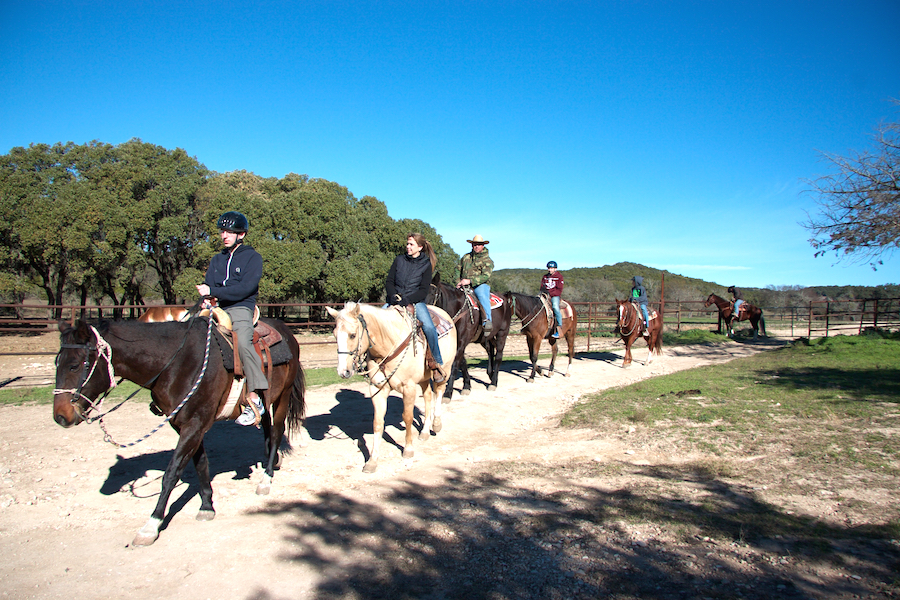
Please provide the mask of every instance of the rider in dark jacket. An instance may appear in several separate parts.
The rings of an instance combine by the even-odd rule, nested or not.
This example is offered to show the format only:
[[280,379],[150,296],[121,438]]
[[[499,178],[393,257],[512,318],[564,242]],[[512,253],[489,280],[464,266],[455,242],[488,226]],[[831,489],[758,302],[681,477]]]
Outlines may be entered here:
[[646,330],[649,326],[648,299],[646,291],[643,285],[643,276],[633,276],[633,285],[631,293],[633,302],[638,303],[644,318],[644,327]]
[[742,293],[739,289],[734,286],[731,286],[726,290],[733,295],[733,317],[739,320],[740,310],[740,306],[744,301]]
[[389,305],[414,306],[416,317],[422,324],[422,329],[435,363],[429,366],[432,370],[432,377],[436,383],[440,383],[446,378],[441,368],[443,361],[438,342],[438,335],[425,301],[428,294],[432,278],[432,273],[437,259],[432,247],[421,233],[412,233],[407,237],[406,252],[396,257],[389,271],[385,284],[387,301]]

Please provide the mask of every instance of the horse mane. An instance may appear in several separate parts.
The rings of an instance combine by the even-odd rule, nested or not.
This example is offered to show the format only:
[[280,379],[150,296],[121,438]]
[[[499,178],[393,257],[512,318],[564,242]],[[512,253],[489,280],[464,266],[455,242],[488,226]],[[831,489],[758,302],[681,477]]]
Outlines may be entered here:
[[515,309],[521,308],[524,313],[529,314],[539,307],[543,307],[543,303],[541,301],[539,296],[534,296],[518,292],[509,291],[507,293],[512,301],[513,299]]

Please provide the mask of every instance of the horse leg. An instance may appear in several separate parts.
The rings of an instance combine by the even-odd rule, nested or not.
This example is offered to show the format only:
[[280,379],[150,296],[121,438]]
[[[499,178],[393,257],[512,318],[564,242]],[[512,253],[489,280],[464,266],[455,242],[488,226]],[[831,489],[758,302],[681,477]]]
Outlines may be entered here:
[[527,381],[529,383],[534,383],[535,374],[540,372],[540,368],[537,365],[542,336],[536,334],[528,338],[529,357],[532,364],[532,369]]
[[215,516],[215,512],[212,499],[213,493],[209,471],[209,464],[208,457],[202,439],[197,449],[192,458],[200,485],[200,489],[199,493],[201,500],[201,506],[196,516],[196,520],[201,521],[208,521],[213,520]]
[[490,345],[490,353],[492,357],[492,363],[493,365],[491,379],[491,384],[488,388],[489,391],[495,391],[498,383],[500,368],[502,361],[503,353],[505,345],[505,336],[501,339],[498,335]]
[[544,375],[551,378],[554,373],[555,361],[557,357],[559,345],[557,339],[551,339],[550,344],[552,352],[551,355],[551,359],[548,372]]
[[[210,425],[203,429],[195,426],[191,431],[181,430],[178,443],[168,464],[162,479],[161,490],[156,506],[149,519],[133,540],[132,545],[137,546],[145,546],[153,544],[158,538],[169,497],[177,484],[189,460],[194,457],[201,447],[203,435]],[[198,472],[201,488],[201,512],[214,512],[212,506],[212,488],[209,479],[208,461],[203,450],[200,457],[196,459],[202,467]],[[202,481],[205,474],[206,481]],[[205,469],[202,465],[206,462]]]
[[[414,457],[414,426],[413,421],[415,408],[416,390],[417,385],[407,383],[402,386],[401,391],[403,399],[403,406],[402,417],[405,429],[405,441],[402,456],[405,460]],[[423,431],[426,431],[423,425]]]
[[631,350],[632,340],[630,337],[629,339],[625,340],[626,350],[623,362],[623,368],[627,367],[631,364],[632,360]]
[[424,383],[420,384],[424,402],[425,412],[422,429],[419,435],[419,440],[424,441],[428,439],[433,428],[434,417],[434,395],[431,388],[430,382],[426,380]]
[[443,403],[439,401],[443,392],[443,386],[447,385],[446,381],[442,383],[434,385],[433,394],[433,413],[434,415],[431,430],[436,434],[440,432],[442,428],[442,422],[441,415]]
[[465,356],[464,347],[461,352],[457,356],[458,367],[463,380],[463,385],[459,395],[463,396],[471,395],[471,381]]
[[575,328],[574,323],[565,334],[565,337],[567,342],[568,360],[564,377],[570,377],[570,371],[573,359],[575,343]]
[[[373,429],[374,436],[372,450],[369,458],[366,462],[363,469],[363,473],[373,473],[376,471],[380,448],[384,432],[384,421],[387,405],[387,399],[390,392],[390,387],[385,383],[372,397],[372,401],[374,410]],[[404,408],[404,417],[405,415],[405,406]]]

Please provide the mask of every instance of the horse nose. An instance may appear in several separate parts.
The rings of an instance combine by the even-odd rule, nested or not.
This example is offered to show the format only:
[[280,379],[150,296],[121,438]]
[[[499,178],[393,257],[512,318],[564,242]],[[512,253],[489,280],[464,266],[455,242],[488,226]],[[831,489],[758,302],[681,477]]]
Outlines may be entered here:
[[71,422],[65,418],[62,414],[57,414],[54,418],[55,422],[59,425],[65,428],[68,428],[75,424],[75,422]]
[[339,370],[339,374],[341,378],[345,379],[349,379],[352,375],[352,372],[348,369],[342,369],[344,370]]

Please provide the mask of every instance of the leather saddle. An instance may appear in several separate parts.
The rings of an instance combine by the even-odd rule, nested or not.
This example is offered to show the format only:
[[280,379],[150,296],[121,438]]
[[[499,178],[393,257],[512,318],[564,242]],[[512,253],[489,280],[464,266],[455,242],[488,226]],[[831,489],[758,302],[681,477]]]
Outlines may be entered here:
[[[270,348],[284,339],[281,333],[264,322],[259,320],[259,310],[256,306],[254,313],[253,347],[259,356],[263,364],[267,379],[270,379],[273,362]],[[232,349],[234,358],[234,373],[236,377],[243,377],[243,371],[239,354],[238,341],[231,328],[231,320],[228,315],[223,309],[217,307],[212,309],[212,317],[215,321],[219,332]]]

